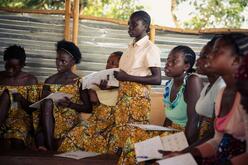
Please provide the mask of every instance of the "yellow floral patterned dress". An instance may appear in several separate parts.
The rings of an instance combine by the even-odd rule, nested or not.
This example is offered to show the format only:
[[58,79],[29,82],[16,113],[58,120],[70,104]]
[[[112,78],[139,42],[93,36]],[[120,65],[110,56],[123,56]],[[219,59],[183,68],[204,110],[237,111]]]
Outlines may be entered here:
[[[54,138],[59,139],[63,138],[65,134],[67,134],[69,130],[70,130],[76,125],[80,122],[80,120],[79,113],[75,110],[70,108],[66,108],[58,106],[54,103],[53,104],[53,115],[55,123],[54,132]],[[82,102],[80,98],[80,93],[79,91],[80,85],[79,81],[74,84],[65,85],[57,84],[44,84],[49,86],[52,93],[59,92],[68,93],[66,94],[71,94],[72,96],[71,100],[73,103],[82,104]],[[39,131],[40,127],[40,111],[38,110],[33,113],[33,125],[36,132]]]
[[123,148],[129,136],[130,137],[131,137],[137,133],[136,129],[132,129],[134,128],[129,125],[131,123],[135,123],[148,124],[149,122],[149,116],[151,108],[150,97],[150,90],[149,86],[148,86],[133,82],[121,82],[120,85],[119,90],[119,94],[117,104],[115,108],[114,116],[115,122],[109,136],[109,151],[110,153],[114,153],[118,152],[118,150]]
[[16,139],[24,141],[25,144],[28,145],[32,142],[32,138],[31,134],[32,128],[32,116],[23,110],[20,105],[15,103],[13,100],[13,97],[11,93],[16,92],[20,93],[25,99],[32,103],[33,103],[39,100],[40,91],[41,89],[41,85],[31,85],[27,86],[0,86],[0,96],[4,90],[7,88],[10,94],[10,99],[11,103],[7,118],[4,123],[0,128],[0,137],[4,138],[5,139]]
[[80,149],[83,150],[95,152],[100,153],[107,153],[108,151],[108,145],[109,133],[110,131],[113,126],[114,120],[113,115],[114,111],[114,107],[113,106],[109,106],[102,104],[96,106],[95,107],[94,105],[92,114],[90,117],[87,121],[83,121],[69,132],[65,139],[63,141],[58,151],[61,152],[72,151]]

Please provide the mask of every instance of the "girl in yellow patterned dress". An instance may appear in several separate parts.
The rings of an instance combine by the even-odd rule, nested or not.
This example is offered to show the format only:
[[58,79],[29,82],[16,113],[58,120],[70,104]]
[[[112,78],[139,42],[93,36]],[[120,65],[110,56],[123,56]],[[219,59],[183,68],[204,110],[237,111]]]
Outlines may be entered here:
[[42,92],[42,99],[46,96],[51,93],[60,92],[73,95],[70,99],[65,97],[57,102],[55,102],[51,99],[46,99],[42,102],[40,107],[40,111],[34,113],[34,125],[36,132],[36,142],[39,149],[56,150],[59,146],[60,140],[62,140],[67,132],[80,122],[80,118],[79,113],[82,112],[90,113],[92,110],[91,106],[86,100],[88,100],[88,96],[87,91],[82,91],[78,76],[72,72],[73,66],[79,63],[81,58],[81,54],[79,48],[73,43],[68,41],[62,40],[57,43],[57,50],[56,64],[58,72],[46,79]]
[[148,124],[149,122],[149,116],[151,108],[150,97],[150,89],[149,85],[160,85],[161,81],[160,56],[160,52],[159,48],[152,43],[147,35],[149,31],[150,21],[150,16],[144,11],[138,11],[133,13],[130,17],[129,22],[129,28],[128,32],[130,36],[135,38],[129,45],[127,51],[123,55],[120,61],[119,67],[121,71],[113,73],[120,82],[119,92],[117,104],[115,108],[114,119],[115,119],[114,124],[109,136],[109,153],[119,153],[123,148],[125,144],[129,137],[133,137],[133,139],[142,140],[148,136],[141,130],[135,129],[129,125],[133,123]]
[[30,104],[37,101],[39,98],[39,87],[37,84],[37,79],[32,75],[22,71],[23,66],[24,68],[26,56],[25,51],[22,47],[15,45],[9,47],[4,51],[5,71],[1,71],[0,74],[1,79],[0,80],[0,138],[10,143],[12,147],[22,149],[29,145],[32,141],[32,122],[31,117],[32,111],[29,107]]
[[[95,90],[91,89],[88,91],[90,96],[90,102],[92,103],[93,107],[92,115],[90,117],[86,122],[82,122],[70,131],[60,146],[59,151],[61,152],[72,151],[80,149],[93,152],[104,153],[108,152],[108,136],[110,131],[114,124],[114,108],[115,102],[111,103],[106,103],[103,98],[101,101],[100,92],[105,92],[105,93],[114,97],[117,97],[118,89],[113,89],[107,86],[107,80],[102,80],[99,86],[102,90]],[[120,59],[123,52],[117,51],[119,52],[113,52],[109,57],[107,61],[106,69],[118,68]]]

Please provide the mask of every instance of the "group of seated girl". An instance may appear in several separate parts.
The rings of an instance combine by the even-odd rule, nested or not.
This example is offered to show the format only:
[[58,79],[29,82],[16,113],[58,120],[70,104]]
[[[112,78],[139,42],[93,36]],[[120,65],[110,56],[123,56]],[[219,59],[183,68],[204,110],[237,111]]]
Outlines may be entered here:
[[[244,34],[225,34],[214,37],[202,50],[196,66],[198,73],[203,73],[208,76],[209,82],[204,88],[201,93],[201,96],[197,103],[195,108],[196,112],[200,114],[199,127],[200,129],[199,134],[201,138],[192,145],[184,150],[179,152],[162,152],[166,157],[170,157],[189,152],[193,155],[199,164],[244,164],[248,161],[247,146],[248,134],[247,129],[248,125],[247,122],[248,118],[247,113],[247,89],[248,71],[247,67],[248,51],[248,36]],[[215,129],[215,133],[209,136],[211,133],[205,128]],[[210,99],[208,93],[212,95]],[[201,136],[205,133],[207,136]],[[204,98],[205,102],[201,102]],[[209,104],[211,100],[212,104]]]
[[[9,47],[4,51],[5,71],[0,72],[1,78],[0,82],[1,88],[0,110],[1,138],[7,139],[13,147],[21,148],[35,144],[42,149],[54,150],[64,136],[69,130],[80,122],[79,112],[91,113],[91,105],[88,101],[87,91],[83,91],[80,86],[80,77],[73,73],[72,69],[74,65],[80,62],[81,54],[78,47],[71,42],[62,40],[57,43],[57,49],[56,64],[58,72],[47,79],[46,80],[43,85],[38,84],[37,79],[32,75],[22,71],[22,69],[25,65],[26,54],[23,48],[15,45]],[[65,98],[56,103],[50,99],[45,99],[37,110],[28,106],[54,92],[62,92],[72,94],[72,99]]]
[[[101,153],[108,153],[120,155],[119,164],[135,164],[134,143],[156,136],[166,136],[174,132],[147,131],[131,126],[132,123],[149,124],[149,115],[151,110],[150,85],[161,85],[161,65],[159,48],[149,40],[148,35],[151,20],[149,15],[143,11],[137,11],[130,16],[128,34],[134,38],[122,56],[122,52],[115,52],[110,55],[105,69],[117,68],[121,71],[114,71],[114,76],[120,83],[118,89],[107,85],[107,78],[91,89],[82,89],[81,78],[73,72],[73,65],[80,63],[81,55],[79,48],[71,42],[63,40],[58,42],[56,46],[56,64],[58,72],[45,80],[44,84],[39,84],[35,76],[22,71],[26,57],[24,49],[16,45],[8,47],[4,53],[5,71],[0,72],[0,139],[6,139],[13,148],[23,148],[30,145],[40,150],[55,150],[61,152],[80,150],[91,151]],[[206,164],[243,163],[247,158],[247,114],[248,80],[247,75],[248,37],[244,34],[225,34],[216,36],[203,47],[196,63],[196,75],[193,68],[196,60],[196,54],[190,47],[182,45],[174,47],[170,52],[166,61],[164,71],[170,80],[166,82],[163,96],[165,119],[164,126],[171,127],[184,132],[190,147],[180,152],[161,152],[168,157],[188,152],[192,154],[200,164]],[[66,97],[56,102],[50,98],[42,101],[39,108],[30,108],[29,105],[55,92],[60,92],[71,94],[71,98]],[[91,113],[90,117],[86,120],[81,119],[80,112]],[[198,74],[207,76],[208,82],[204,87],[201,79]],[[241,62],[244,62],[237,77],[234,76]],[[113,99],[110,101],[105,101],[103,95],[107,95]]]

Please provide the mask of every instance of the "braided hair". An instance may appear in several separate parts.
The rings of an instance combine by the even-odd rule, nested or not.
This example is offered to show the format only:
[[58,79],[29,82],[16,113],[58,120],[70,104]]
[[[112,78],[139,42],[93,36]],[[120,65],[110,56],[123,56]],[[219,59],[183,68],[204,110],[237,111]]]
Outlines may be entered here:
[[185,58],[184,59],[185,64],[190,64],[190,66],[188,70],[185,72],[190,73],[195,72],[195,69],[193,69],[194,63],[195,65],[196,56],[195,52],[189,47],[188,46],[180,45],[178,46],[177,46],[174,48],[173,48],[171,52],[182,52]]

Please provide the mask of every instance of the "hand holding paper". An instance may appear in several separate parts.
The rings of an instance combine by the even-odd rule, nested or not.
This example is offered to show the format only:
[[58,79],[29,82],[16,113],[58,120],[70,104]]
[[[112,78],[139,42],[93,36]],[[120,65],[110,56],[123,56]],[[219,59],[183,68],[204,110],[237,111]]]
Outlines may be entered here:
[[114,68],[112,69],[103,70],[101,71],[92,73],[86,76],[85,76],[81,79],[82,85],[82,89],[91,89],[95,84],[100,85],[101,81],[103,80],[107,80],[107,86],[112,86],[117,87],[119,86],[119,82],[114,76],[114,71],[119,71],[119,69],[118,68]]
[[51,99],[56,103],[58,103],[58,101],[66,98],[66,97],[69,98],[73,97],[71,96],[73,95],[69,94],[61,92],[54,92],[56,93],[52,93],[50,94],[46,97],[31,105],[28,107],[35,108],[40,108],[40,105],[43,100],[47,99]]
[[109,77],[111,76],[107,75],[106,79],[101,80],[100,83],[101,84],[93,84],[95,85],[101,89],[102,90],[106,90],[113,89],[113,86],[109,86],[108,83],[109,85]]
[[129,76],[125,71],[121,70],[120,71],[116,71],[114,72],[114,76],[117,80],[122,81],[128,81],[128,76]]
[[135,151],[137,162],[140,162],[157,158],[157,159],[161,159],[163,155],[158,152],[159,149],[163,149],[163,147],[159,136],[156,136],[156,137],[148,139],[144,141],[140,142],[134,144],[135,148]]
[[65,107],[69,107],[69,106],[72,102],[71,101],[68,97],[64,97],[64,98],[57,101],[57,105],[60,106]]

